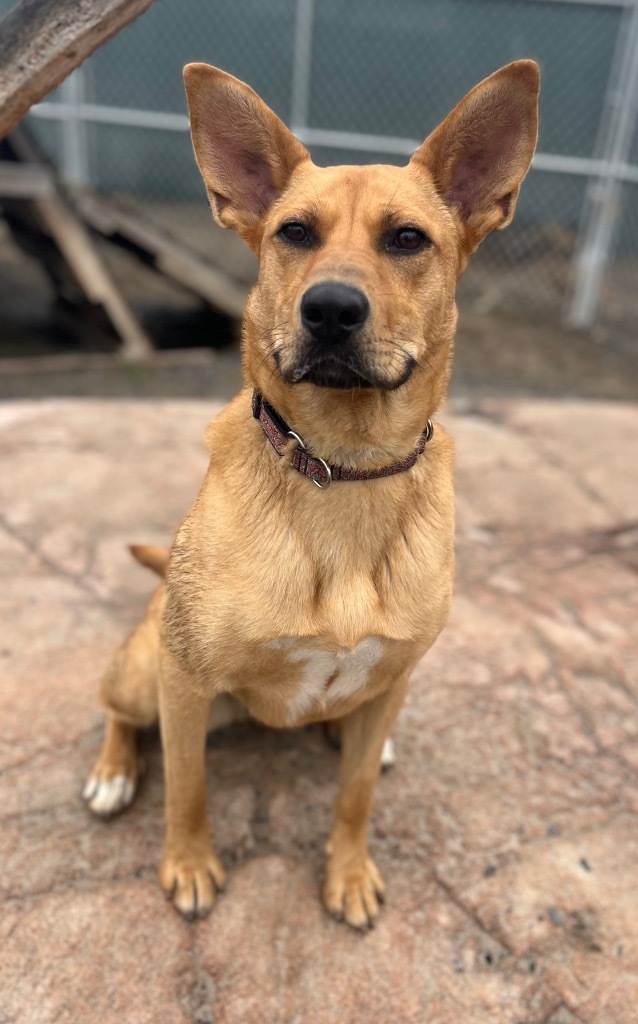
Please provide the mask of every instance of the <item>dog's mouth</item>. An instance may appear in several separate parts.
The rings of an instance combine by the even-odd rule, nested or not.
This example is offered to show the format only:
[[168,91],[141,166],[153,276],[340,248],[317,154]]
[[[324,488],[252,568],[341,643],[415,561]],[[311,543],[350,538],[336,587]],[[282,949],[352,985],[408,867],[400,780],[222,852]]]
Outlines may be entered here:
[[307,382],[319,387],[345,390],[360,389],[377,389],[389,391],[395,390],[407,382],[414,370],[416,363],[412,356],[407,356],[401,373],[397,376],[389,377],[365,364],[360,359],[348,354],[337,354],[333,352],[327,354],[316,354],[308,355],[288,367],[283,367],[276,352],[275,361],[284,380],[291,384]]
[[336,357],[329,357],[294,367],[286,377],[290,383],[298,383],[305,381],[320,387],[343,389],[362,388],[373,388],[378,386],[368,375],[349,363]]

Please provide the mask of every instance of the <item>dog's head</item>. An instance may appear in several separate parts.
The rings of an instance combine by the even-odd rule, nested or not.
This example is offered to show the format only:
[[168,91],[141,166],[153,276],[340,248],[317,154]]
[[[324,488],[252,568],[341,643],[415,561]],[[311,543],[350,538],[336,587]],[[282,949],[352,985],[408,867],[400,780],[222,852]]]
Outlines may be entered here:
[[409,383],[427,394],[434,408],[446,388],[456,316],[455,284],[470,254],[490,231],[507,227],[513,216],[520,185],[530,165],[537,134],[538,67],[533,61],[520,61],[503,68],[476,86],[415,152],[407,166],[347,166],[317,168],[304,147],[246,84],[203,63],[186,66],[185,73],[194,148],[217,222],[240,233],[260,259],[260,275],[247,306],[245,360],[249,380],[270,395],[313,388],[390,393]]

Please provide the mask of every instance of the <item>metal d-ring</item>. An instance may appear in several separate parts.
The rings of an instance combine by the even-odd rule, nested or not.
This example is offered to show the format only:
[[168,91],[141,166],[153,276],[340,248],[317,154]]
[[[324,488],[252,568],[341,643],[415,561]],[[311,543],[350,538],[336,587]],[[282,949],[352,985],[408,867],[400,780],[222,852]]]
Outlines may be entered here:
[[[316,461],[320,462],[325,469],[327,474],[327,479],[325,483],[321,483],[313,476],[309,476],[314,485],[321,489],[326,489],[332,481],[332,473],[329,465],[322,459],[316,456],[312,456]],[[288,431],[288,436],[292,437],[298,444],[302,451],[307,451],[306,445],[301,437],[294,431],[290,429]]]
[[306,446],[302,438],[293,430],[289,429],[288,431],[288,435],[295,439],[299,445],[302,450],[306,451]]
[[322,464],[326,471],[327,475],[327,479],[325,483],[320,483],[314,476],[310,476],[312,481],[319,489],[324,489],[328,487],[332,481],[332,473],[329,465],[322,459],[318,457],[314,456],[313,457]]
[[432,422],[429,418],[426,425],[425,442],[423,443],[428,443],[431,439],[434,433],[434,427]]

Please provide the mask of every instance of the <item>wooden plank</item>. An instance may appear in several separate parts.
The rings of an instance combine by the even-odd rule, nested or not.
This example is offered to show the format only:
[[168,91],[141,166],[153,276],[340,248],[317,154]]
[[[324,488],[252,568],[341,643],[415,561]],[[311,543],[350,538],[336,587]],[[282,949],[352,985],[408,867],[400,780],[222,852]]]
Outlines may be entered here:
[[[152,343],[118,288],[96,247],[90,233],[67,201],[57,181],[53,178],[53,189],[50,193],[31,198],[28,202],[33,223],[50,237],[59,251],[83,295],[92,303],[103,308],[121,340],[120,357],[127,361],[142,362],[150,358],[153,351]],[[20,126],[3,145],[20,160],[46,167],[37,146],[24,128]],[[14,212],[19,216],[19,204],[14,204]]]
[[204,262],[222,270],[227,276],[247,289],[251,289],[258,277],[258,260],[237,233],[218,226],[210,213],[208,205],[201,201],[169,201],[151,200],[138,194],[117,197],[117,204],[187,246],[189,251],[203,258]]
[[107,269],[88,231],[68,205],[59,195],[51,195],[34,200],[41,218],[73,272],[84,294],[94,304],[103,306],[121,340],[120,354],[122,359],[133,362],[147,360],[152,354],[153,346]]
[[220,270],[206,264],[198,257],[176,250],[167,249],[158,253],[156,260],[157,269],[189,290],[206,299],[211,305],[237,320],[242,320],[249,290],[235,283]]
[[4,137],[24,116],[32,106],[58,85],[96,49],[147,9],[154,0],[22,0],[0,22],[0,138]]
[[[116,371],[122,368],[122,361],[118,354],[85,352],[81,353],[61,352],[56,354],[0,358],[0,372],[4,375],[18,375],[40,373],[78,372],[95,371]],[[217,357],[215,353],[205,347],[195,349],[182,349],[175,351],[154,351],[151,359],[145,364],[145,368],[200,367],[209,368],[214,365]]]
[[0,198],[30,198],[50,194],[54,187],[53,175],[46,168],[39,166],[10,161],[0,161]]
[[127,208],[123,208],[114,202],[85,192],[77,192],[75,198],[84,219],[96,230],[111,241],[132,245],[147,256],[158,271],[164,274],[226,314],[236,319],[242,318],[249,289],[245,283],[238,281],[222,269],[213,265],[178,240]]

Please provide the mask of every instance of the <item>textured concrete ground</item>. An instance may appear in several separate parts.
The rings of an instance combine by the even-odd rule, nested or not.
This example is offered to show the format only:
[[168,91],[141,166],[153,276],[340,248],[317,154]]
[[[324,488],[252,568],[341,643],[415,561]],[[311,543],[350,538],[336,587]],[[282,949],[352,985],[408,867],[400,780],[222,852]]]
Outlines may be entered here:
[[207,754],[217,844],[230,870],[230,884],[207,922],[187,925],[161,897],[154,878],[162,841],[162,774],[158,736],[145,739],[148,772],[134,807],[111,824],[93,820],[80,802],[82,783],[101,742],[102,721],[95,694],[98,677],[112,647],[138,617],[154,581],[126,554],[129,541],[167,542],[199,485],[205,463],[201,438],[214,404],[200,401],[64,401],[7,403],[0,407],[0,629],[0,1022],[148,1024],[365,1024],[635,1024],[638,1013],[638,541],[636,465],[638,410],[630,405],[527,400],[484,402],[446,415],[458,447],[458,581],[451,624],[415,674],[413,690],[395,731],[399,765],[378,783],[371,847],[388,884],[388,902],[376,930],[361,937],[324,915],[318,897],[338,759],[317,729],[276,734],[251,723],[213,736]]

